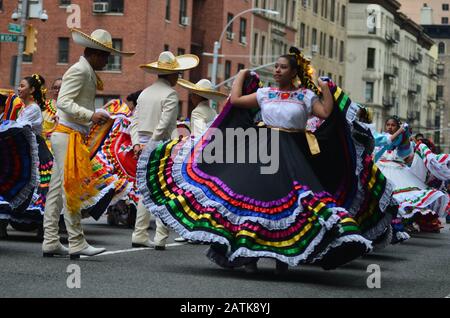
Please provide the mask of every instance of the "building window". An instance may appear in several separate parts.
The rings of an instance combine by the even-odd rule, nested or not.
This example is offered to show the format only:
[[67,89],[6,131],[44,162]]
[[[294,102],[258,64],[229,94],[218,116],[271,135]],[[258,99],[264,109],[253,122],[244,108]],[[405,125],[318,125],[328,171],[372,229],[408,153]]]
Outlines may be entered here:
[[187,0],[180,0],[179,15],[179,24],[183,25],[186,23],[183,23],[185,18],[187,17]]
[[296,11],[296,1],[294,1],[296,0],[292,1],[291,19],[291,24],[294,24],[295,23]]
[[240,63],[239,62],[237,71],[239,72],[241,70],[245,69],[245,65]]
[[339,62],[344,62],[344,51],[345,53],[344,41],[340,41],[340,45],[339,58]]
[[229,79],[231,76],[231,61],[227,60],[225,63],[225,80]]
[[258,33],[256,33],[254,34],[253,51],[253,61],[257,62],[258,43],[259,36]]
[[329,48],[328,57],[332,59],[333,57],[333,48],[334,38],[335,37],[331,36],[329,38]]
[[341,76],[339,76],[338,83],[339,87],[343,87],[343,77]]
[[448,3],[444,3],[443,5],[442,3],[442,10],[445,11],[449,11],[449,4]]
[[367,53],[367,68],[370,69],[374,69],[375,67],[375,48],[368,48]]
[[246,32],[247,28],[247,20],[245,18],[241,18],[240,21],[240,43],[245,44],[247,44]]
[[345,27],[346,23],[346,6],[344,5],[342,5],[341,16],[341,26],[344,27]]
[[[233,38],[233,23],[231,23],[228,27],[226,36],[228,40],[232,40]],[[234,17],[235,16],[231,13],[228,13],[227,18],[227,25]]]
[[374,82],[366,82],[365,97],[365,102],[372,103],[373,103],[374,91]]
[[438,85],[437,88],[437,99],[442,99],[444,96],[444,86],[440,85]]
[[449,18],[447,17],[442,17],[441,22],[443,24],[447,25],[449,22]]
[[[59,5],[62,6],[66,6],[71,5],[71,0],[59,0]],[[1,0],[0,2],[0,8],[1,6]]]
[[171,9],[171,0],[166,0],[166,4],[165,19],[169,21],[170,21],[171,17],[170,13]]
[[23,62],[26,63],[32,63],[33,58],[33,54],[29,54],[29,55],[24,54],[23,57]]
[[323,34],[322,45],[322,56],[326,56],[326,41],[327,37],[326,33]]
[[320,47],[319,48],[319,54],[322,55],[323,39],[323,34],[324,33],[320,32],[319,43]]
[[318,14],[318,1],[320,0],[313,0],[313,13]]
[[124,11],[124,0],[94,0],[94,2],[99,2],[108,3],[108,12],[113,13],[123,13]]
[[445,72],[445,65],[443,64],[439,64],[437,68],[437,75],[440,76],[444,76]]
[[311,43],[313,45],[317,45],[317,29],[313,28],[312,30]]
[[[108,63],[106,66],[105,70],[110,71],[121,71],[122,67],[121,63],[122,59],[120,55],[110,55],[109,58]],[[114,39],[112,40],[113,44],[113,48],[117,49],[118,50],[122,50],[122,39]]]
[[263,65],[264,63],[265,47],[265,40],[266,40],[265,36],[262,36],[261,38],[261,42],[260,59],[260,64]]
[[439,42],[438,47],[438,53],[441,54],[445,54],[445,43],[443,42]]
[[305,46],[305,24],[303,23],[301,23],[300,28],[300,48],[304,48]]
[[306,33],[306,47],[309,47],[309,45],[310,41],[309,43],[310,28],[311,27],[307,26]]
[[69,38],[58,38],[58,63],[67,64],[69,61]]
[[169,45],[168,44],[164,44],[164,51],[169,51]]
[[335,9],[336,5],[335,0],[331,0],[330,11],[330,19],[333,23],[335,20]]
[[178,48],[177,53],[178,57],[180,55],[184,55],[185,53],[185,49],[183,48]]

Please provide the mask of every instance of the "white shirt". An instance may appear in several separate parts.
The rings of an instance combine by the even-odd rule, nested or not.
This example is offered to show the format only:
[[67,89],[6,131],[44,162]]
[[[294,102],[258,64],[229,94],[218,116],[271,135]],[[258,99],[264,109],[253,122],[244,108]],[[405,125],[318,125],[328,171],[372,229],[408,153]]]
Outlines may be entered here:
[[18,115],[17,122],[20,123],[30,123],[33,131],[36,135],[41,135],[42,131],[42,127],[43,119],[40,107],[36,104],[32,104],[23,108],[22,108]]
[[295,91],[281,91],[275,88],[262,88],[257,91],[257,100],[261,110],[262,119],[266,125],[276,127],[288,129],[305,129],[306,127],[307,121],[312,112],[312,106],[318,98],[316,94],[310,90],[305,88],[301,88]]
[[209,123],[215,119],[217,115],[216,111],[209,106],[209,101],[203,101],[198,104],[196,108],[192,111],[191,118],[191,135],[197,137],[203,135],[207,128]]

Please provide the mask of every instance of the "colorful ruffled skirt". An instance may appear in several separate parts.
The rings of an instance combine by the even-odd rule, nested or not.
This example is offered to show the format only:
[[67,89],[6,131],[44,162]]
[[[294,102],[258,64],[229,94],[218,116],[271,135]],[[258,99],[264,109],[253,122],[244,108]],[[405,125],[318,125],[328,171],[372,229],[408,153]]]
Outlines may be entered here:
[[[361,235],[361,227],[369,237],[376,238],[384,234],[388,228],[392,216],[385,211],[390,202],[389,184],[370,159],[370,150],[365,147],[363,142],[354,142],[363,135],[372,136],[362,126],[356,123],[357,105],[353,104],[342,91],[330,83],[335,99],[335,109],[331,117],[314,132],[321,154],[312,155],[305,133],[294,133],[271,130],[253,123],[254,112],[233,108],[229,103],[203,137],[196,140],[188,138],[161,143],[149,143],[140,158],[138,166],[137,180],[146,207],[166,224],[186,239],[210,243],[208,257],[222,267],[234,267],[244,265],[254,258],[265,257],[274,258],[293,266],[301,264],[318,264],[327,269],[335,268],[367,253],[371,248],[371,241]],[[276,172],[269,174],[261,174],[262,169],[267,166],[267,161],[258,159],[252,163],[228,163],[221,159],[243,155],[235,149],[243,150],[250,157],[255,145],[263,145],[278,155]],[[214,152],[214,141],[221,135],[223,145],[227,144],[226,130],[231,128],[253,129],[255,138],[252,142],[244,138],[238,138],[236,147],[218,147]],[[220,160],[208,161],[205,156],[212,153]],[[278,152],[271,148],[275,144],[279,146]],[[354,133],[354,123],[360,133]]]
[[38,164],[39,164],[38,147],[35,136],[32,131],[30,126],[18,123],[14,121],[1,121],[0,127],[0,219],[10,220],[12,211],[26,209],[29,205],[33,198],[33,195],[39,183]]

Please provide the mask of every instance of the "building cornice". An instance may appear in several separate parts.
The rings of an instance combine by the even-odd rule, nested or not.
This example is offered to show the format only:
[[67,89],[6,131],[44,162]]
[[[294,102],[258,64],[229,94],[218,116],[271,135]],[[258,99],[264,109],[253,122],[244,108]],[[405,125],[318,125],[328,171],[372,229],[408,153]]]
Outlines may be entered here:
[[374,4],[379,5],[391,13],[395,15],[401,7],[401,3],[395,0],[349,0],[349,3],[362,4]]

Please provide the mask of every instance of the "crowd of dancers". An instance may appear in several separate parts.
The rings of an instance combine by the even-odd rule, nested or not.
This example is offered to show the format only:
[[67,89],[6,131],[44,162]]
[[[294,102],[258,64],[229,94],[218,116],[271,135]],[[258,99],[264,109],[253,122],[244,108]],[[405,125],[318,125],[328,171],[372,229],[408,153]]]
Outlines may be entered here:
[[[278,58],[273,74],[277,87],[264,87],[257,74],[248,70],[239,71],[230,95],[219,93],[209,80],[203,79],[194,84],[181,78],[183,73],[198,66],[199,58],[191,54],[175,56],[170,52],[162,52],[157,61],[139,66],[142,70],[157,75],[157,80],[146,89],[131,94],[126,101],[120,99],[109,101],[102,109],[94,109],[95,93],[105,85],[96,72],[105,67],[110,53],[129,57],[135,53],[115,50],[111,44],[111,36],[106,30],[96,30],[91,35],[72,29],[74,43],[85,47],[84,55],[60,78],[53,81],[49,99],[46,80],[38,74],[23,78],[16,94],[2,91],[0,103],[0,238],[8,238],[8,224],[20,231],[37,231],[43,240],[43,257],[77,257],[100,255],[105,249],[89,245],[82,230],[81,219],[91,217],[97,220],[112,206],[131,207],[136,211],[131,247],[165,250],[170,229],[179,234],[178,240],[209,244],[207,257],[224,268],[244,267],[249,272],[257,271],[259,258],[276,259],[276,273],[285,273],[290,265],[315,264],[326,269],[334,269],[379,248],[406,241],[417,231],[440,232],[443,227],[439,218],[449,218],[450,157],[437,152],[431,141],[418,134],[413,138],[411,128],[395,116],[388,119],[382,133],[371,122],[371,113],[367,108],[352,101],[346,93],[328,78],[320,78],[317,85],[313,82],[311,64],[296,47]],[[193,110],[189,121],[177,122],[179,99],[175,85],[189,91]],[[276,169],[269,172],[267,157],[256,155],[264,148],[276,162]],[[152,214],[156,219],[156,236],[151,241],[148,230]],[[62,226],[67,230],[69,247],[61,245],[59,233]],[[210,107],[211,101],[225,104],[219,115]],[[215,160],[202,160],[213,155]]]

